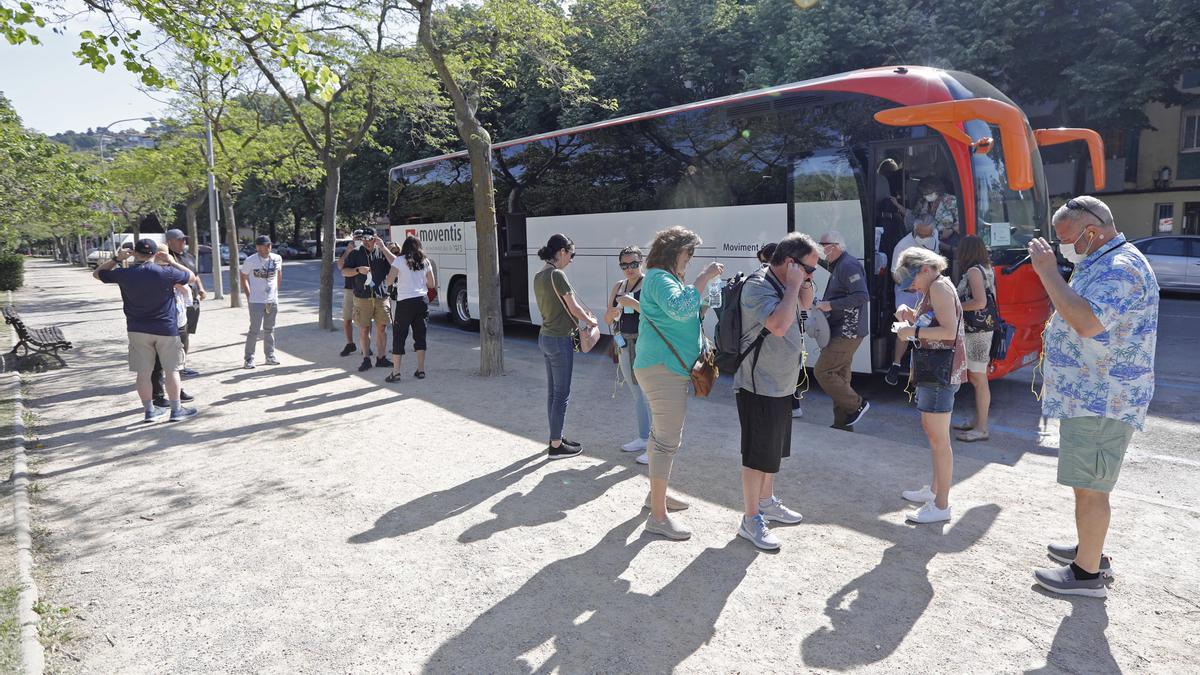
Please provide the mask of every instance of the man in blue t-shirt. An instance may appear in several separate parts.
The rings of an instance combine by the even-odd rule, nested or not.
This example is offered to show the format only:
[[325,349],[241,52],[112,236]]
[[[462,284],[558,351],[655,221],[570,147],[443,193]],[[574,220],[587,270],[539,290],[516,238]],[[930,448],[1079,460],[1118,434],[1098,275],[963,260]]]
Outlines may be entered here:
[[[184,266],[173,260],[165,251],[159,252],[155,240],[141,238],[131,250],[123,249],[113,258],[98,267],[92,276],[105,283],[115,283],[120,287],[128,334],[128,355],[130,370],[136,373],[136,388],[144,408],[146,422],[157,421],[168,411],[153,404],[151,375],[157,358],[164,372],[166,389],[170,402],[170,420],[175,421],[195,416],[197,410],[181,406],[180,395],[181,386],[179,372],[184,360],[183,349],[180,339],[174,286],[195,283],[195,275]],[[134,263],[125,268],[119,266],[131,257]]]

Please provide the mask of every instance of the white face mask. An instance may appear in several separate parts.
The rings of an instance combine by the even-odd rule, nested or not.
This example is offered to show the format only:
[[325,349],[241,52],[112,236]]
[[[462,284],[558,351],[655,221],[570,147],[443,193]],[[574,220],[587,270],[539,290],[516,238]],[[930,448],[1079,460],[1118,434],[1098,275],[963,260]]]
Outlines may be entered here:
[[918,245],[931,250],[934,248],[936,241],[935,237],[931,235],[927,237],[921,237],[914,232],[914,242]]
[[359,249],[363,248],[364,244],[365,243],[361,240],[356,240],[355,242],[356,248],[360,248]]
[[924,195],[924,199],[928,202],[931,203],[937,200],[939,194],[935,193],[931,193]]
[[1076,252],[1074,243],[1070,244],[1063,244],[1060,248],[1062,256],[1069,262],[1076,265],[1080,263],[1088,257],[1091,253],[1091,240],[1095,237],[1090,233],[1086,236],[1087,244],[1084,253]]

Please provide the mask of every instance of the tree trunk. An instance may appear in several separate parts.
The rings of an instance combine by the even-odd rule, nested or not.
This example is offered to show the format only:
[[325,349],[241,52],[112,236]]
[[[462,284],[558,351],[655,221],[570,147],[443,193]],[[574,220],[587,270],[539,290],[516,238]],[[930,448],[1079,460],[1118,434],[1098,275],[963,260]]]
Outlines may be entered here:
[[77,238],[77,243],[80,256],[80,264],[86,267],[87,263],[86,258],[87,255],[83,235],[78,233]]
[[321,238],[321,265],[318,327],[323,330],[333,330],[332,316],[333,292],[334,246],[330,244],[335,240],[336,216],[340,188],[341,166],[326,160],[325,165],[326,175]]
[[[302,219],[303,221],[301,210],[298,206],[293,206],[291,210],[292,212],[295,237],[295,240],[299,242],[303,242],[302,229]],[[316,239],[320,239],[319,235]]]
[[269,235],[273,243],[278,242],[277,235],[277,228],[275,219],[272,217],[268,223],[269,227]]
[[198,246],[198,234],[197,215],[199,207],[203,204],[206,198],[206,193],[202,192],[185,203],[185,212],[186,232],[188,239],[188,248],[191,255],[195,260],[199,261]]
[[225,211],[225,218],[227,226],[226,236],[230,254],[229,279],[229,288],[230,306],[236,308],[241,307],[240,280],[240,265],[238,256],[239,246],[233,201],[229,192],[223,189],[221,193],[221,201]]
[[481,376],[498,376],[503,374],[503,320],[500,287],[494,181],[491,166],[491,139],[485,128],[472,116],[464,118],[456,114],[460,135],[467,143],[471,166],[473,197],[476,227],[480,333],[481,341],[480,372]]

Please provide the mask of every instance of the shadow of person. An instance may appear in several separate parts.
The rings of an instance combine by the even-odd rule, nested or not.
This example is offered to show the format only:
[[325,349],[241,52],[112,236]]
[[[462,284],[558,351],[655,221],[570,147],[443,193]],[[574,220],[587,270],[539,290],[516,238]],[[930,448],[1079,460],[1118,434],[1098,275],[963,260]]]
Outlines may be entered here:
[[1105,632],[1109,624],[1109,618],[1104,600],[1099,598],[1062,596],[1050,593],[1035,585],[1034,590],[1048,598],[1068,602],[1072,605],[1071,613],[1063,619],[1055,636],[1043,667],[1025,672],[1029,674],[1055,673],[1059,672],[1118,673],[1122,671],[1114,658]]
[[805,638],[802,644],[803,661],[808,667],[843,670],[880,661],[891,654],[911,630],[932,600],[934,592],[928,577],[927,566],[935,554],[962,552],[977,542],[990,527],[1000,511],[998,506],[990,504],[973,508],[952,525],[944,535],[918,531],[887,549],[878,565],[846,585],[827,600],[825,612],[833,627],[823,626]]
[[564,519],[569,511],[585,504],[599,497],[616,484],[640,474],[625,467],[618,467],[615,472],[612,465],[605,463],[579,469],[567,469],[548,474],[528,493],[511,493],[494,505],[491,510],[496,518],[475,524],[458,536],[460,543],[470,543],[486,539],[502,531],[517,527],[535,527]]
[[733,591],[739,586],[759,552],[735,537],[722,548],[707,548],[661,590],[652,594],[633,592],[629,581],[620,578],[643,548],[652,544],[676,546],[644,534],[629,540],[645,519],[641,512],[610,531],[594,547],[580,554],[548,564],[516,591],[475,619],[466,629],[441,645],[425,664],[423,672],[669,672],[713,637],[718,618]]
[[394,508],[379,517],[372,528],[347,538],[348,543],[361,544],[406,535],[434,525],[446,519],[473,508],[491,496],[497,494],[539,468],[543,463],[544,453],[540,451],[532,455],[518,460],[502,468],[448,489],[426,494]]

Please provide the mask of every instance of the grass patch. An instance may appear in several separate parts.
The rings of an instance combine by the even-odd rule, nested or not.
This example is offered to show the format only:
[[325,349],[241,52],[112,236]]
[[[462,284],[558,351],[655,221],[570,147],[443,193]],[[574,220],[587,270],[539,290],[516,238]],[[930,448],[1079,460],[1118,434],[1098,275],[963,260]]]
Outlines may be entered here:
[[38,628],[39,638],[46,652],[48,664],[48,670],[56,671],[62,669],[53,667],[54,661],[61,661],[64,657],[76,662],[81,660],[67,648],[74,642],[78,640],[78,636],[73,629],[74,612],[70,607],[60,606],[44,601],[40,601],[34,605],[34,611],[39,614],[39,623]]
[[17,617],[17,603],[21,587],[14,585],[0,587],[0,672],[15,673],[20,671],[20,628]]

